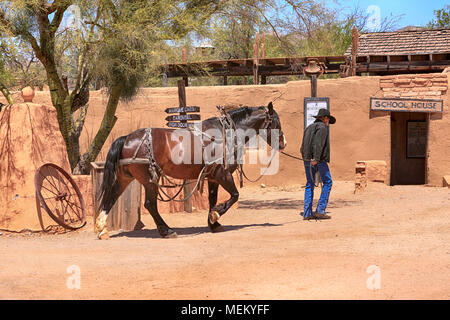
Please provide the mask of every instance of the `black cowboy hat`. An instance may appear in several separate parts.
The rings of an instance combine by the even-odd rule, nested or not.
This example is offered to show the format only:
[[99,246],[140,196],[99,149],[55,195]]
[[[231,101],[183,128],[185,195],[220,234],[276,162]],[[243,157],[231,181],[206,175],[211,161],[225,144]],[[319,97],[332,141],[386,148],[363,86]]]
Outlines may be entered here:
[[330,120],[330,122],[328,123],[332,124],[336,123],[336,118],[330,114],[329,110],[322,108],[324,109],[320,109],[317,115],[312,117],[317,118],[327,116]]

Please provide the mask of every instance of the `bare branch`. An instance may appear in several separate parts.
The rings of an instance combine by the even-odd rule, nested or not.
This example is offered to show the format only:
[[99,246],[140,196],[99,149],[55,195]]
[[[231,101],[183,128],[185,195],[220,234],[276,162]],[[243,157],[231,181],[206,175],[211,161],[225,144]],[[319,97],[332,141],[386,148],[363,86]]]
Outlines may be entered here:
[[251,4],[250,5],[257,10],[268,24],[269,24],[276,36],[280,43],[281,41],[282,43],[282,39],[280,37],[276,28],[269,18],[266,15],[262,9],[258,6]]
[[73,4],[73,1],[68,0],[64,0],[58,1],[55,0],[54,4],[56,8],[56,10],[52,21],[50,25],[49,26],[49,31],[51,36],[55,34],[57,31],[62,21],[64,14],[69,7]]

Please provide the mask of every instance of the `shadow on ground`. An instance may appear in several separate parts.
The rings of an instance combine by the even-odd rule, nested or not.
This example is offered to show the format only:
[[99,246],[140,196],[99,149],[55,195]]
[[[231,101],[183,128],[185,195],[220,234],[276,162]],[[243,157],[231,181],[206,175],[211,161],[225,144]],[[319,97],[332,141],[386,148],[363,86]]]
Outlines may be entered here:
[[303,206],[303,200],[298,200],[283,198],[281,199],[270,200],[266,200],[260,201],[262,200],[239,200],[239,209],[251,209],[255,210],[272,209],[297,209],[301,206]]
[[[162,238],[156,229],[141,229],[143,230],[131,231],[125,231],[111,236],[111,238],[129,237],[130,238]],[[204,233],[209,233],[211,232],[208,227],[195,227],[175,228],[172,229],[180,236],[189,236],[196,235]],[[271,227],[282,226],[282,224],[262,223],[264,224],[256,224],[234,225],[223,225],[224,232],[254,227]]]
[[[303,200],[299,200],[284,198],[281,199],[257,201],[251,200],[239,200],[239,209],[250,209],[254,210],[275,209],[291,209],[298,210],[303,208],[304,202]],[[352,206],[356,206],[362,203],[361,201],[355,201],[338,200],[334,201],[330,201],[327,208],[340,208]],[[316,204],[318,200],[314,200],[314,204]]]

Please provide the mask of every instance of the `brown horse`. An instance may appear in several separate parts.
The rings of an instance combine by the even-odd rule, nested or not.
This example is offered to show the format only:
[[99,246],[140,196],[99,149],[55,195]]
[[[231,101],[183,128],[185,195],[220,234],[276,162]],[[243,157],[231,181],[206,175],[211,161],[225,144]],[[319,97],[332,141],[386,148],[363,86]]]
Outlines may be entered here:
[[[145,208],[149,211],[155,222],[158,231],[163,238],[172,238],[178,235],[169,227],[158,212],[157,203],[159,192],[158,180],[163,175],[178,179],[197,179],[202,172],[208,181],[209,203],[208,226],[212,232],[219,232],[224,230],[218,222],[219,218],[238,200],[239,194],[232,175],[239,165],[236,161],[232,163],[224,162],[223,154],[217,151],[222,150],[222,134],[224,127],[224,117],[213,117],[199,123],[201,130],[185,130],[181,133],[189,133],[181,138],[175,135],[179,130],[160,128],[139,129],[114,141],[107,155],[101,189],[101,196],[100,207],[102,211],[96,221],[96,231],[100,239],[108,238],[108,232],[106,228],[106,221],[109,211],[130,182],[136,179],[145,187]],[[271,146],[275,149],[285,149],[286,141],[282,132],[280,120],[270,101],[267,107],[244,107],[225,113],[237,135],[243,132],[255,132]],[[230,194],[230,199],[216,206],[219,184]],[[203,153],[207,147],[217,146],[211,153],[214,161],[205,160]],[[122,159],[148,159],[148,163],[133,163],[133,160],[125,164],[119,164]],[[246,144],[253,138],[251,134],[243,138]],[[200,154],[200,161],[191,161]],[[219,132],[215,136],[207,132]],[[264,130],[267,134],[261,135]],[[180,161],[181,154],[184,160]]]

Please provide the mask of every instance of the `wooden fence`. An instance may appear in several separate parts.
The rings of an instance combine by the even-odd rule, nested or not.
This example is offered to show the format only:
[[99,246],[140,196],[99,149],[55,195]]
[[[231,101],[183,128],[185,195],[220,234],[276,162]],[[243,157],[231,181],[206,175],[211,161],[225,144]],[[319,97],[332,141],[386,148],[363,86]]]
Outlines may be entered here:
[[[141,220],[141,193],[142,195],[141,184],[136,180],[134,180],[123,193],[110,211],[107,226],[108,230],[119,230],[130,231],[143,229],[144,225]],[[91,162],[92,168],[91,173],[94,210],[94,224],[97,217],[101,210],[99,210],[99,199],[100,189],[103,178],[104,162]]]

